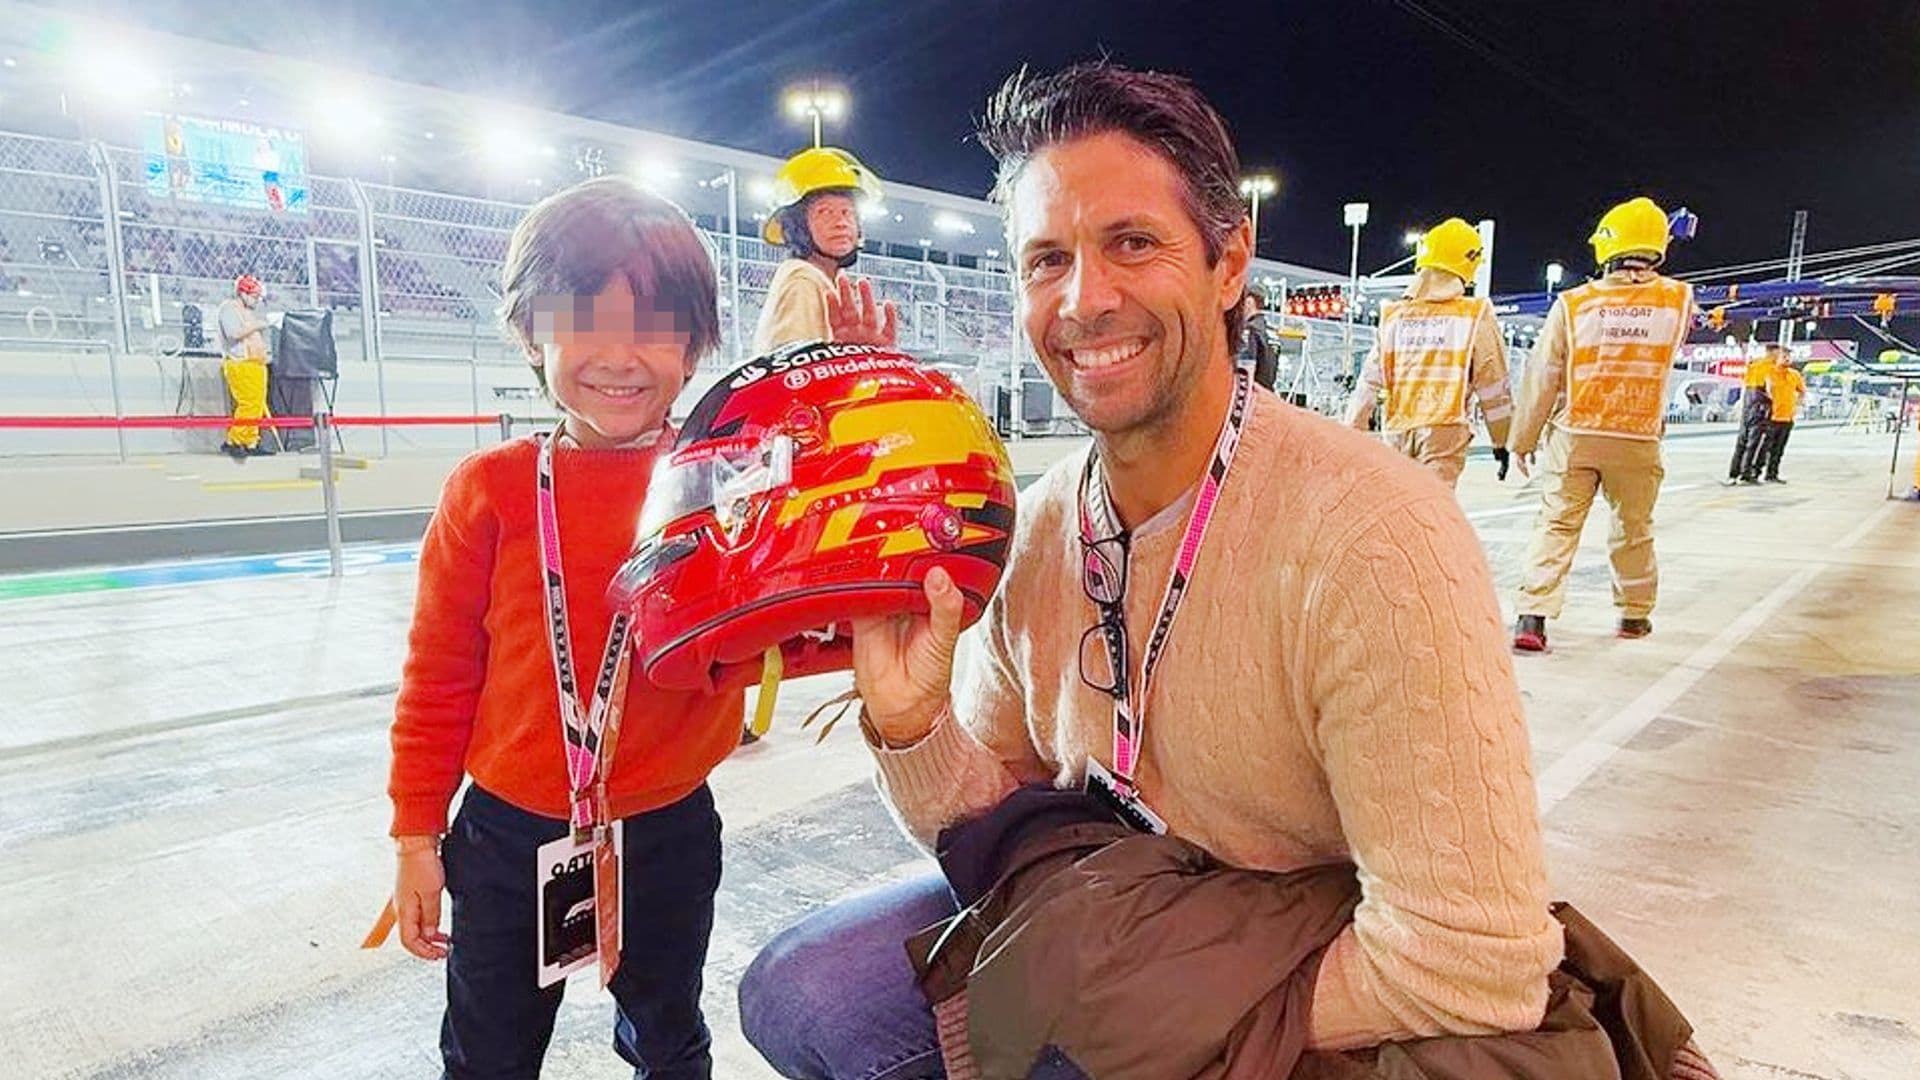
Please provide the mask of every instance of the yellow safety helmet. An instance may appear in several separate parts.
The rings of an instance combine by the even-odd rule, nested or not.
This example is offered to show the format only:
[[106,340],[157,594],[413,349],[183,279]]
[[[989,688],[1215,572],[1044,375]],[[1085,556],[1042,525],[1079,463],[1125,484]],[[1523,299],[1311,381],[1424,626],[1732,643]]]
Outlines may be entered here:
[[1483,257],[1482,243],[1478,231],[1462,219],[1455,217],[1446,220],[1428,231],[1419,239],[1416,249],[1415,265],[1417,269],[1433,268],[1448,272],[1465,281],[1471,282]]
[[1648,197],[1638,197],[1615,206],[1601,218],[1589,241],[1593,246],[1597,265],[1604,267],[1620,256],[1632,253],[1644,253],[1654,256],[1655,265],[1664,260],[1669,244],[1669,223],[1666,213]]
[[815,147],[796,153],[782,167],[773,182],[773,207],[763,227],[762,236],[769,244],[782,245],[787,243],[783,222],[784,212],[796,206],[809,195],[827,191],[850,191],[877,200],[883,196],[879,178],[848,151],[831,147]]

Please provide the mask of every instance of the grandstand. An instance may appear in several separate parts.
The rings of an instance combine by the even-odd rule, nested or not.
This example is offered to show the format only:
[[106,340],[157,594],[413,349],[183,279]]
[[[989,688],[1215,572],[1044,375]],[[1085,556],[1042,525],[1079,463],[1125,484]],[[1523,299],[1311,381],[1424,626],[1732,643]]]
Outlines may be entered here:
[[[588,176],[622,172],[655,187],[688,210],[710,242],[720,277],[725,357],[704,373],[708,379],[743,358],[780,252],[757,237],[776,158],[157,33],[131,31],[24,4],[0,4],[0,96],[7,108],[0,126],[0,377],[10,412],[76,413],[170,409],[181,373],[170,365],[195,307],[206,320],[241,272],[266,282],[269,308],[331,308],[341,352],[341,409],[493,412],[532,383],[495,326],[498,269],[513,225],[539,195]],[[1010,380],[1020,347],[998,211],[987,202],[888,180],[885,205],[869,208],[860,272],[899,307],[902,345],[952,371],[983,403]],[[282,189],[251,201],[182,181],[205,165],[171,143],[179,125],[197,125],[268,148]],[[1301,356],[1330,382],[1348,365],[1326,325],[1303,331]],[[1261,260],[1255,274],[1268,283],[1338,282],[1337,274]],[[883,175],[912,171],[904,163],[876,162]]]

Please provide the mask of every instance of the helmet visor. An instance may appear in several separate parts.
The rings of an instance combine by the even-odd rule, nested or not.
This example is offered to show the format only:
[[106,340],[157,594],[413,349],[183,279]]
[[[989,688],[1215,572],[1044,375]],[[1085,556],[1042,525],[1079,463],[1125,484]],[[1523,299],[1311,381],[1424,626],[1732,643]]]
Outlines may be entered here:
[[791,483],[794,444],[789,436],[781,435],[760,441],[704,448],[698,457],[668,456],[657,464],[643,506],[637,535],[643,546],[673,522],[696,512],[711,511],[723,530],[732,531],[743,519],[751,498]]

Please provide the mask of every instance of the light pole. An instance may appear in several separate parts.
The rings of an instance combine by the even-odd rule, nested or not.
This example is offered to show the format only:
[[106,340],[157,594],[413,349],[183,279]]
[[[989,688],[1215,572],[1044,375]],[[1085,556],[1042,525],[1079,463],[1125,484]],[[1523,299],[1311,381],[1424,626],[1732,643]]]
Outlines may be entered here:
[[823,145],[822,128],[823,120],[839,121],[850,105],[846,91],[833,87],[822,87],[817,80],[806,85],[789,88],[784,95],[785,109],[791,118],[798,121],[811,121],[813,147],[818,148]]
[[1545,278],[1546,290],[1550,300],[1564,278],[1565,269],[1563,265],[1557,261],[1548,263],[1545,268]]
[[[1348,296],[1344,309],[1343,343],[1345,366],[1353,369],[1352,331],[1353,327],[1353,308],[1358,296],[1358,261],[1360,233],[1368,219],[1369,204],[1365,202],[1356,202],[1343,205],[1343,222],[1352,229],[1352,239]],[[1352,371],[1357,379],[1357,368]]]
[[1240,193],[1250,201],[1251,209],[1250,213],[1252,238],[1251,253],[1257,257],[1260,207],[1262,200],[1275,194],[1277,190],[1277,179],[1270,174],[1261,173],[1248,176],[1242,179],[1239,186]]
[[724,185],[727,189],[727,259],[728,267],[727,284],[729,291],[729,322],[732,334],[732,345],[736,359],[744,352],[740,314],[739,188],[740,182],[737,169],[729,165],[721,174],[701,183],[710,188]]

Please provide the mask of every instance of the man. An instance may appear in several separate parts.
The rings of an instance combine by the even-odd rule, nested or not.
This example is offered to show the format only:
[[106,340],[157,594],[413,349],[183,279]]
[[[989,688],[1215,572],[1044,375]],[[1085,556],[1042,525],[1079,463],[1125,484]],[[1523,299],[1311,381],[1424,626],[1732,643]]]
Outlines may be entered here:
[[1512,410],[1505,353],[1489,299],[1464,295],[1482,258],[1480,233],[1460,218],[1450,218],[1423,235],[1415,251],[1416,276],[1400,300],[1385,305],[1374,346],[1364,361],[1360,384],[1350,400],[1347,423],[1364,432],[1381,393],[1386,395],[1385,429],[1391,446],[1434,472],[1444,483],[1456,488],[1473,434],[1467,409],[1469,393],[1481,403],[1501,480],[1508,474],[1507,440]]
[[[1060,463],[1023,495],[1005,579],[955,666],[961,596],[939,573],[925,585],[932,615],[856,623],[853,643],[863,725],[893,811],[920,842],[992,808],[1020,784],[1094,785],[1234,866],[1281,871],[1351,860],[1359,866],[1360,904],[1323,954],[1315,976],[1308,1043],[1330,1050],[1443,1033],[1527,1031],[1539,1024],[1563,940],[1550,915],[1525,721],[1480,544],[1452,498],[1387,448],[1245,385],[1233,360],[1251,239],[1232,145],[1222,120],[1185,79],[1091,62],[1045,77],[1014,75],[990,103],[981,142],[996,156],[1024,329],[1052,383],[1094,435],[1094,448]],[[787,1077],[941,1076],[933,1017],[915,985],[901,942],[955,910],[944,879],[929,874],[832,907],[776,938],[741,982],[741,1015],[746,1036]],[[1151,675],[1136,666],[1153,639]],[[1177,555],[1187,573],[1170,589]]]
[[[758,356],[782,345],[833,338],[827,298],[849,285],[841,273],[858,259],[861,241],[860,200],[881,198],[880,180],[847,151],[818,146],[796,154],[786,162],[775,179],[775,208],[761,231],[767,243],[788,248],[789,256],[775,272],[756,328],[753,349]],[[895,314],[891,302],[883,307],[891,341]],[[862,281],[858,287],[869,292],[871,286]]]
[[1651,518],[1664,472],[1660,442],[1664,430],[1666,386],[1675,353],[1686,338],[1694,312],[1690,285],[1657,273],[1670,243],[1668,217],[1652,200],[1642,197],[1620,204],[1603,216],[1590,239],[1602,277],[1562,293],[1548,314],[1530,362],[1510,450],[1526,466],[1545,437],[1542,501],[1518,599],[1514,649],[1530,653],[1547,650],[1546,620],[1562,613],[1565,580],[1596,492],[1604,493],[1616,516],[1609,542],[1619,637],[1639,638],[1651,633],[1658,582]]
[[1248,289],[1242,302],[1243,340],[1238,357],[1240,365],[1250,370],[1254,382],[1265,389],[1274,390],[1278,372],[1278,353],[1269,337],[1264,308],[1264,298],[1258,290]]
[[1771,401],[1768,391],[1768,377],[1775,364],[1785,353],[1778,344],[1768,344],[1762,356],[1749,363],[1743,374],[1742,387],[1742,416],[1726,484],[1751,483],[1746,477],[1758,469],[1758,458],[1764,447],[1767,428],[1771,421]]
[[1776,344],[1776,361],[1767,375],[1767,388],[1770,401],[1768,421],[1763,448],[1754,454],[1749,470],[1743,479],[1750,483],[1759,480],[1763,470],[1765,483],[1786,484],[1779,474],[1784,450],[1792,430],[1799,405],[1806,388],[1805,377],[1793,366],[1785,349]]
[[267,416],[268,367],[271,362],[266,335],[272,323],[256,312],[265,296],[261,281],[249,273],[236,278],[233,296],[221,304],[217,316],[225,382],[235,403],[234,418],[220,451],[238,461],[275,452],[261,440],[261,430],[256,421]]

